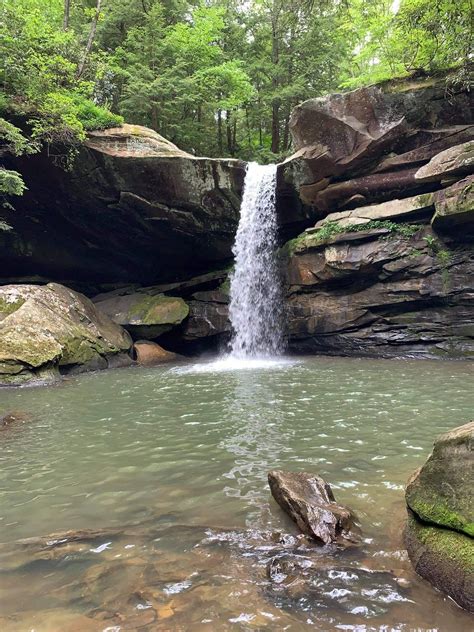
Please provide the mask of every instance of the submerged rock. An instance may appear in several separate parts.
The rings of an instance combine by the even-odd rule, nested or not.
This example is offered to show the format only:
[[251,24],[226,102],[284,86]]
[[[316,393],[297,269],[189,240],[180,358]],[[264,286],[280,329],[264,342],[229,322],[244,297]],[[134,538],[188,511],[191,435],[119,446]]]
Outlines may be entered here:
[[294,521],[302,531],[322,544],[339,543],[346,541],[357,542],[359,538],[355,524],[355,516],[351,510],[346,507],[337,504],[330,486],[319,476],[303,472],[298,473],[281,471],[272,471],[267,474],[272,495],[280,506]]
[[425,465],[412,476],[406,488],[406,500],[408,507],[408,518],[405,534],[405,541],[408,553],[416,572],[467,610],[474,612],[474,421],[439,436],[435,442],[433,451]]
[[0,416],[0,431],[5,430],[13,426],[18,426],[30,422],[32,418],[30,414],[22,411],[12,411]]
[[94,307],[91,301],[84,296],[58,284],[49,284],[45,286],[27,285],[9,285],[0,287],[0,386],[5,386],[39,382],[51,382],[58,379],[60,372],[68,372],[75,369],[86,370],[107,368],[109,358],[122,354],[130,349],[131,339],[127,332]]

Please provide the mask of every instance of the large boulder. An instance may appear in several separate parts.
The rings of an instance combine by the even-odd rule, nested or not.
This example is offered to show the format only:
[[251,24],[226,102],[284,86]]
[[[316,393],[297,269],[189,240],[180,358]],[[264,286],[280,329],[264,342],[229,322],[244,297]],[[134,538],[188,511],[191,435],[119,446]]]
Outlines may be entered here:
[[96,308],[91,301],[84,296],[58,284],[49,284],[45,286],[29,285],[9,285],[0,287],[0,386],[53,381],[58,378],[60,372],[75,370],[99,369],[117,365],[127,361],[131,342],[129,334]]
[[354,542],[358,540],[355,525],[355,517],[349,508],[337,504],[333,493],[328,483],[318,476],[304,472],[289,472],[276,470],[268,472],[268,480],[273,497],[281,507],[299,527],[303,533],[307,534],[321,544],[341,543],[345,541]]
[[[471,145],[474,134],[471,106],[472,94],[465,86],[450,82],[450,99],[446,98],[446,86],[451,80],[449,75],[400,81],[395,80],[341,94],[334,94],[306,101],[293,110],[290,121],[290,128],[296,152],[284,166],[299,191],[302,201],[313,208],[313,212],[321,217],[329,212],[437,190],[443,177],[439,169],[449,176],[467,174],[472,167]],[[448,151],[447,162],[434,157]],[[425,165],[432,159],[432,167],[425,174]],[[459,144],[462,156],[451,148]]]
[[135,339],[139,338],[152,339],[156,338],[183,322],[189,313],[189,308],[186,302],[180,297],[169,296],[150,290],[133,292],[129,294],[108,296],[104,295],[93,301],[98,309],[108,315],[113,321],[127,329]]
[[474,538],[474,420],[437,438],[433,451],[425,464],[409,481],[406,490],[406,501],[408,506],[421,520],[465,533]]
[[406,498],[408,509],[408,519],[405,535],[405,540],[409,556],[417,572],[467,610],[474,613],[474,421],[439,436],[435,442],[433,451],[425,465],[413,475],[407,485]]
[[147,340],[144,341],[138,341],[133,344],[133,354],[138,364],[144,366],[153,366],[176,361],[178,358],[177,354],[168,351],[159,345]]

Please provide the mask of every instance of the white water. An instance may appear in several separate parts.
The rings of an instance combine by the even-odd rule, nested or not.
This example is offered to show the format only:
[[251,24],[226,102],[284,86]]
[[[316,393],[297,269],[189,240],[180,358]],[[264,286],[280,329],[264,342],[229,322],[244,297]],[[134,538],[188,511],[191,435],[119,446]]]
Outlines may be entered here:
[[284,349],[283,316],[283,301],[281,277],[277,257],[277,222],[275,202],[277,165],[260,165],[251,162],[247,168],[239,224],[233,251],[235,258],[235,269],[231,276],[230,289],[231,302],[229,311],[233,332],[231,344],[231,358],[269,358],[280,355]]

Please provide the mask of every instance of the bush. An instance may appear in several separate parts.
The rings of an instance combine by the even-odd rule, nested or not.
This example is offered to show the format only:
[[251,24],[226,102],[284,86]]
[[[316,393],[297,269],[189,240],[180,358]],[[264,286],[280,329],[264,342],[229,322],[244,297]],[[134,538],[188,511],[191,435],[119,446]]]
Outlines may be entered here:
[[97,105],[90,100],[80,96],[75,96],[74,99],[77,110],[77,114],[76,115],[85,130],[101,130],[119,126],[123,124],[124,120],[122,116],[112,113],[107,109]]

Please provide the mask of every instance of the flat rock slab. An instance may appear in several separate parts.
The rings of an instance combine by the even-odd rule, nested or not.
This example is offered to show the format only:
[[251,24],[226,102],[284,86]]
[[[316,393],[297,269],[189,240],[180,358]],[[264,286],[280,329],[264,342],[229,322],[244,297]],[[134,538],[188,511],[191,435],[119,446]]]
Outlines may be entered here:
[[322,544],[357,542],[360,538],[360,533],[355,525],[356,519],[352,511],[348,508],[337,504],[329,484],[320,477],[316,475],[304,472],[270,471],[267,476],[272,495],[280,506],[294,521],[303,532]]

